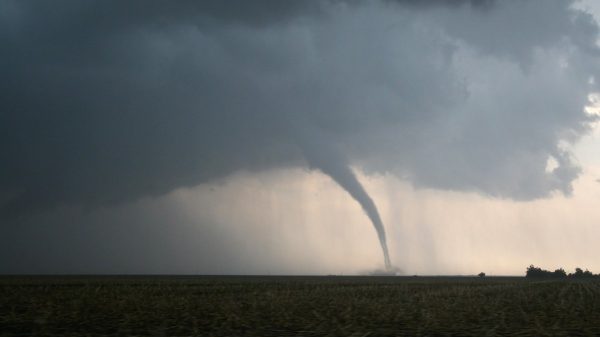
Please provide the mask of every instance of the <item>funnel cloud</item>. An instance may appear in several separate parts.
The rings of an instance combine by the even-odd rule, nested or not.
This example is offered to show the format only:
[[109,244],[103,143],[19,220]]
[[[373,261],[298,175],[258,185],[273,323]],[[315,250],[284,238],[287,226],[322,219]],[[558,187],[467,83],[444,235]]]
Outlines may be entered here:
[[336,163],[325,164],[316,166],[323,172],[331,177],[355,199],[360,205],[371,221],[377,233],[383,254],[384,258],[384,263],[387,270],[391,270],[392,266],[390,259],[389,254],[384,226],[376,206],[372,199],[365,190],[356,177],[349,166],[343,163],[335,162]]
[[392,266],[388,249],[385,229],[379,213],[375,204],[355,175],[346,159],[341,156],[339,151],[335,151],[331,149],[331,145],[326,142],[318,144],[313,141],[316,139],[323,139],[323,137],[316,137],[313,135],[302,143],[306,145],[304,153],[310,167],[319,170],[330,177],[340,186],[352,196],[352,198],[358,202],[372,223],[376,231],[383,255],[386,270],[391,270]]

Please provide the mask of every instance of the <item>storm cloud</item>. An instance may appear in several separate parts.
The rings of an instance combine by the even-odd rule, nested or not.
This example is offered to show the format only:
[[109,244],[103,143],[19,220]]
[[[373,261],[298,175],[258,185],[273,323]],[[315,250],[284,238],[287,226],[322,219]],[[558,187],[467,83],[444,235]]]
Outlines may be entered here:
[[326,149],[367,174],[391,174],[420,187],[477,192],[489,196],[522,200],[546,197],[555,192],[569,194],[580,170],[568,147],[588,132],[594,117],[584,111],[590,93],[597,91],[598,25],[588,13],[573,8],[571,1],[458,1],[446,6],[438,2],[383,1],[363,3],[348,1],[189,1],[176,4],[158,1],[8,1],[0,3],[0,154],[0,204],[3,217],[15,217],[64,205],[91,207],[126,202],[224,178],[236,172],[288,167],[315,168],[306,154]]

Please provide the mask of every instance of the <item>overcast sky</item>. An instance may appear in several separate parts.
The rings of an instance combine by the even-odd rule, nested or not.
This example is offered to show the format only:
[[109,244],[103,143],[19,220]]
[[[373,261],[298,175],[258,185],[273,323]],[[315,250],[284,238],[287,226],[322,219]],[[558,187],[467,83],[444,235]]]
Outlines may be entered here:
[[381,0],[365,2],[346,0],[282,1],[37,1],[1,0],[0,13],[0,273],[360,274],[384,267],[381,247],[387,244],[392,264],[405,274],[523,274],[528,264],[571,270],[578,266],[600,273],[600,247],[595,243],[600,234],[600,127],[600,59],[599,2],[531,0],[525,1],[433,1]]

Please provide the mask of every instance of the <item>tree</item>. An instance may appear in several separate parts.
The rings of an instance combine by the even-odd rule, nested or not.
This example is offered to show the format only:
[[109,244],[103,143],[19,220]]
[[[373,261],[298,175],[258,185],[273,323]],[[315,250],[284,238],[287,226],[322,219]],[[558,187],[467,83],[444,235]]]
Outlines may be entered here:
[[570,272],[569,277],[576,278],[582,278],[584,275],[584,273],[582,269],[578,267],[575,268],[575,273],[571,273]]
[[531,278],[563,278],[567,277],[567,275],[565,271],[561,268],[557,269],[553,272],[536,267],[534,265],[530,265],[527,269],[526,273],[526,277]]
[[600,277],[600,273],[596,275],[586,269],[585,271],[579,267],[575,268],[575,273],[571,273],[567,274],[563,268],[557,269],[553,272],[536,267],[534,265],[530,265],[526,271],[526,277],[529,278],[589,278]]
[[530,265],[527,269],[526,273],[526,277],[531,278],[540,278],[549,277],[551,273],[549,271],[543,270],[540,268],[533,265]]
[[590,278],[594,277],[594,274],[588,270],[583,271],[581,268],[577,267],[574,274],[569,274],[569,277],[576,278]]
[[567,274],[563,268],[559,268],[554,271],[552,276],[556,278],[566,278],[567,276]]

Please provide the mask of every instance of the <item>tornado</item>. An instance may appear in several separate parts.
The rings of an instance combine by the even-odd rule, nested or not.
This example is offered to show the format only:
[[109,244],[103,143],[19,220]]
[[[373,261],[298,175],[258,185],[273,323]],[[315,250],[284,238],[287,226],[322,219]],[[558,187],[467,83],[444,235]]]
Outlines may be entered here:
[[372,199],[359,181],[345,158],[335,151],[332,151],[322,144],[315,152],[316,147],[311,149],[314,151],[305,151],[306,157],[310,166],[319,170],[330,177],[340,186],[352,196],[352,198],[358,202],[372,223],[377,233],[383,255],[386,270],[391,270],[392,267],[387,246],[386,235],[384,226],[376,206]]
[[[329,176],[351,195],[361,206],[364,211],[371,221],[377,233],[383,254],[385,266],[386,270],[391,270],[391,264],[387,244],[385,229],[376,206],[372,199],[365,190],[358,180],[354,173],[348,165],[339,165],[339,167],[331,168],[325,168],[321,167],[320,170]],[[330,169],[336,169],[334,171]]]

